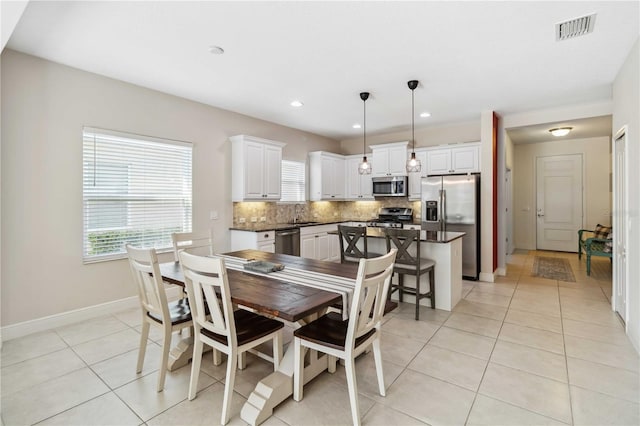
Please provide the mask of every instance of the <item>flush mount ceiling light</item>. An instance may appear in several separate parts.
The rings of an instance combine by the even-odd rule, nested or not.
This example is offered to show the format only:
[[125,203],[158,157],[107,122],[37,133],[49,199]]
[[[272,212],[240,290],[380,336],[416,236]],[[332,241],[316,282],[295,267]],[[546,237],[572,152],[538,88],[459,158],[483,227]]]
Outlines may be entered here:
[[356,123],[352,125],[352,128],[356,129],[360,129],[362,126],[358,123]]
[[554,128],[549,130],[549,131],[553,136],[557,137],[566,136],[572,129],[572,127],[562,127],[560,128]]
[[411,91],[412,103],[412,150],[411,157],[406,163],[406,172],[421,172],[421,162],[416,158],[415,149],[414,121],[415,114],[414,111],[414,89],[418,86],[419,82],[416,80],[410,80],[407,84]]
[[427,118],[431,116],[431,113],[427,112],[422,112],[420,115],[420,117],[425,118]]
[[371,93],[368,92],[361,92],[360,97],[363,102],[363,160],[359,165],[358,170],[359,174],[371,174],[372,171],[370,163],[368,163],[366,153],[366,101]]
[[222,47],[213,45],[211,47],[210,45],[208,49],[211,54],[213,54],[220,55],[224,53],[224,49]]
[[301,101],[297,100],[295,100],[290,103],[290,105],[293,107],[302,107],[304,105]]

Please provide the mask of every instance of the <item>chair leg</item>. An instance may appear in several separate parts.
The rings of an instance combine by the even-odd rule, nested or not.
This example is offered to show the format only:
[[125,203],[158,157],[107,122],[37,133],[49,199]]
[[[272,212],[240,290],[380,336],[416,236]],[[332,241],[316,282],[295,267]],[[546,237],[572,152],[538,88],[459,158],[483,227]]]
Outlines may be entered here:
[[172,325],[164,324],[164,335],[162,347],[162,355],[159,373],[158,380],[157,388],[157,392],[161,392],[163,390],[165,381],[168,364],[168,359],[171,342],[171,335],[172,331],[171,326]]
[[404,289],[404,274],[398,274],[398,283],[399,297],[399,301],[402,302],[403,302],[403,298],[404,292],[403,287]]
[[591,255],[587,253],[586,259],[587,275],[590,276],[591,262]]
[[147,321],[143,319],[141,334],[140,340],[140,344],[138,358],[137,362],[136,373],[141,373],[143,367],[146,349],[148,342],[148,337],[149,333],[150,325]]
[[222,359],[221,352],[218,350],[214,348],[213,351],[213,364],[214,366],[218,366],[221,365],[222,361]]
[[282,339],[283,339],[281,330],[274,335],[273,344],[273,349],[274,371],[277,371],[279,368],[281,359],[282,359],[283,350]]
[[415,320],[419,320],[419,310],[421,295],[421,289],[420,291],[421,283],[421,277],[420,275],[416,275],[415,280],[416,289],[415,296]]
[[372,347],[373,345],[373,351],[379,388],[379,392],[381,396],[386,396],[383,373],[383,369],[381,351],[379,337],[373,341]]
[[345,359],[345,368],[346,374],[351,408],[353,425],[360,425],[360,417],[358,400],[357,385],[355,373],[355,361],[353,357],[348,357],[350,358]]
[[306,348],[302,347],[301,340],[300,338],[294,337],[294,341],[292,342],[294,345],[294,372],[293,376],[294,380],[293,387],[293,397],[295,401],[300,401],[303,397],[303,388],[304,382],[303,378],[304,364],[304,355]]
[[432,309],[436,309],[436,300],[435,279],[435,271],[433,267],[429,272],[429,281],[431,297],[430,296],[431,302],[431,307]]
[[328,372],[332,374],[336,372],[337,360],[337,359],[335,356],[327,355],[328,359]]
[[223,402],[221,421],[222,426],[228,423],[230,416],[230,410],[232,397],[234,389],[235,379],[237,364],[240,354],[230,353],[227,359],[228,364],[226,373],[225,388]]
[[238,360],[237,365],[238,369],[243,370],[246,368],[246,353],[244,352],[238,354]]
[[[200,371],[203,349],[203,342],[198,338],[194,338],[194,347],[193,351],[191,373],[189,389],[188,394],[188,399],[192,400],[196,397],[198,380]],[[220,353],[215,348],[214,351]]]

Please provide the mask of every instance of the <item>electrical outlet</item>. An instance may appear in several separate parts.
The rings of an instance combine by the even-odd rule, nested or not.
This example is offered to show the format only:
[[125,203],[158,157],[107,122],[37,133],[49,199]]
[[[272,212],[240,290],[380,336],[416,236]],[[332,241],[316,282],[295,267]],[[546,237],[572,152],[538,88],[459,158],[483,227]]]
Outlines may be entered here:
[[252,217],[251,216],[250,221],[253,223],[257,222],[257,217]]
[[338,215],[338,212],[334,212],[333,215],[335,217],[339,216]]
[[215,220],[219,219],[219,215],[217,210],[213,210],[211,211],[210,212],[210,220]]
[[239,221],[237,222],[242,224],[246,222],[246,219],[243,217],[241,217],[237,220]]
[[260,217],[260,222],[266,222],[266,218],[267,217],[264,216]]

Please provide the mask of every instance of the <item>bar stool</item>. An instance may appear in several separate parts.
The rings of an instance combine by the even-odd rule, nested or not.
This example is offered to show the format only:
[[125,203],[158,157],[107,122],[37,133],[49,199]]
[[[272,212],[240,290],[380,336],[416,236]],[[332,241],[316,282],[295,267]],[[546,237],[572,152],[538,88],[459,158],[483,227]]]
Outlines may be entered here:
[[[392,243],[398,251],[394,267],[394,273],[398,273],[398,285],[392,284],[389,293],[389,298],[393,291],[399,291],[399,301],[402,302],[404,293],[415,295],[415,305],[416,303],[415,319],[419,320],[419,301],[424,298],[429,298],[431,303],[431,308],[435,310],[435,261],[425,258],[420,258],[420,230],[409,230],[389,228],[385,230],[385,236],[387,251],[392,250]],[[421,283],[420,277],[427,272],[429,273],[429,283],[430,289],[426,292],[421,292]],[[404,286],[404,275],[411,275],[415,276],[415,288]],[[415,243],[415,255],[410,254],[409,249]]]
[[[341,263],[358,263],[361,258],[369,259],[382,256],[382,253],[372,253],[368,252],[367,238],[366,233],[366,227],[338,225],[338,229],[340,244],[340,251]],[[363,241],[363,249],[361,250],[357,245],[361,238]]]

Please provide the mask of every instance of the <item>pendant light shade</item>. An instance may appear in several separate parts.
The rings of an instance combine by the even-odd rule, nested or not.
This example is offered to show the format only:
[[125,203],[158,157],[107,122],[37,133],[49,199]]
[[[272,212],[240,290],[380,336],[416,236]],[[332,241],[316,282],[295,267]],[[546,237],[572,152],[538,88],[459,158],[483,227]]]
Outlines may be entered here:
[[411,122],[412,126],[412,150],[411,157],[406,163],[406,172],[421,172],[421,162],[416,158],[415,149],[414,121],[415,117],[414,108],[414,91],[420,82],[416,80],[412,80],[407,83],[411,91],[412,99],[412,118]]
[[359,165],[358,170],[359,174],[371,174],[372,170],[371,165],[367,160],[366,151],[366,101],[370,95],[369,92],[361,92],[360,97],[363,102],[363,157],[362,161]]

